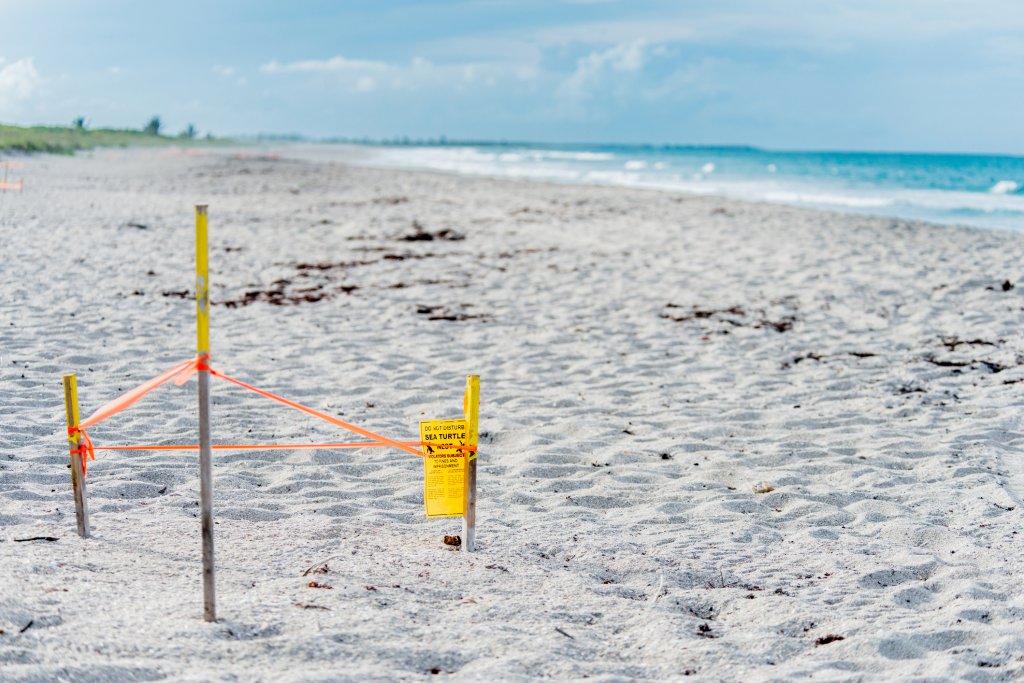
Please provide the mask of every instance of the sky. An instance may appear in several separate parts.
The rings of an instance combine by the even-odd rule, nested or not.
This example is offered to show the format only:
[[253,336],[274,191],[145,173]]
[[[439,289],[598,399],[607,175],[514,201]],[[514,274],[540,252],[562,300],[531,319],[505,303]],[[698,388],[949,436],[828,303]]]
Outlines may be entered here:
[[160,3],[96,0],[0,0],[0,123],[66,124],[83,115],[90,126],[141,127],[156,114],[169,134],[191,125],[216,135],[297,134],[313,137],[390,138],[677,144],[744,144],[776,149],[918,151],[1024,154],[1024,0],[721,0],[715,1],[609,0],[221,1]]

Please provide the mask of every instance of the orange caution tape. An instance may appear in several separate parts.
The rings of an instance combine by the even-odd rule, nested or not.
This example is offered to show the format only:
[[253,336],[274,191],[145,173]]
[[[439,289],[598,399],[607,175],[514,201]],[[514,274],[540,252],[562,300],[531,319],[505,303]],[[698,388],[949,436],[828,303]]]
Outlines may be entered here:
[[75,427],[68,428],[69,436],[79,433],[80,437],[80,447],[71,452],[82,453],[83,476],[87,471],[87,460],[95,460],[95,448],[85,429],[94,425],[126,409],[155,389],[173,379],[179,385],[187,381],[200,365],[205,363],[209,356],[205,355],[178,364],[102,406]]
[[69,452],[82,455],[82,465],[83,477],[87,475],[87,463],[89,459],[95,460],[95,449],[89,435],[79,427],[68,429],[69,436],[75,433],[79,433],[79,447]]
[[[268,391],[260,389],[215,370],[208,365],[209,353],[178,364],[102,406],[75,427],[68,428],[68,435],[79,434],[79,447],[71,452],[83,454],[83,474],[85,474],[87,459],[95,460],[95,450],[124,451],[161,450],[199,450],[199,445],[140,445],[95,447],[86,429],[126,409],[155,389],[171,380],[178,386],[184,385],[197,371],[208,371],[214,376],[305,413],[373,440],[368,442],[313,444],[224,444],[211,446],[215,450],[283,450],[388,447],[397,448],[422,458],[425,453],[413,447],[428,447],[435,444],[418,441],[396,441],[295,402]],[[460,450],[475,452],[476,446],[447,446]]]
[[401,442],[392,440],[341,420],[327,414],[299,404],[267,391],[260,389],[214,370],[210,370],[212,375],[247,389],[265,397],[279,402],[300,411],[316,417],[347,430],[418,456],[422,456],[421,452]]
[[[217,444],[210,446],[214,450],[302,450],[325,449],[350,449],[376,447],[391,447],[391,443],[377,441],[370,442],[323,443],[311,444]],[[194,444],[180,445],[134,445],[112,446],[95,446],[93,450],[120,451],[144,451],[199,450],[200,446]],[[409,446],[433,446],[437,443],[416,441],[403,441],[399,443]],[[477,448],[473,446],[450,445],[446,444],[446,448],[475,452]],[[416,452],[418,456],[423,457],[424,453]]]
[[[144,396],[165,383],[174,379],[176,384],[180,386],[193,375],[202,359],[198,358],[180,363],[115,399],[100,407],[78,425],[78,431],[92,426],[131,406]],[[208,359],[205,355],[202,360]]]

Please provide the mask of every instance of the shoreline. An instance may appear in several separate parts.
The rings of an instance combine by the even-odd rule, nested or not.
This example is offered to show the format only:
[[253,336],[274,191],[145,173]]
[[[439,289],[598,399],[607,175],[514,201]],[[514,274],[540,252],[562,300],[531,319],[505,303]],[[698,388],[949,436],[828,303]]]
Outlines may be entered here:
[[[0,659],[7,679],[220,680],[422,680],[446,671],[462,680],[666,679],[909,678],[1004,680],[1024,674],[1020,550],[1024,432],[1017,384],[1024,382],[1024,340],[1019,329],[1024,248],[1016,234],[631,188],[561,185],[364,167],[218,149],[193,156],[152,149],[26,159],[29,190],[0,200],[0,227],[13,258],[0,265],[0,407],[0,574]],[[164,453],[102,454],[88,467],[94,539],[75,536],[59,375],[76,370],[83,414],[192,353],[193,339],[191,205],[210,204],[213,362],[231,375],[396,439],[413,434],[418,420],[458,414],[465,374],[481,374],[478,553],[462,556],[441,543],[459,521],[423,519],[421,462],[382,450],[223,454],[214,457],[219,623],[201,623],[197,466],[190,456]],[[327,441],[338,433],[217,386],[213,395],[214,441]],[[164,388],[91,436],[97,444],[194,442],[194,388]],[[326,563],[325,588],[310,587],[306,569]],[[14,542],[39,535],[57,542]]]
[[[640,184],[623,184],[495,174],[481,174],[411,165],[406,166],[368,163],[364,160],[370,156],[369,149],[416,149],[416,145],[380,145],[343,142],[313,142],[278,140],[253,141],[224,139],[213,140],[214,152],[251,154],[272,153],[295,149],[329,151],[342,150],[340,155],[293,155],[295,159],[350,165],[355,167],[389,171],[443,175],[468,179],[477,178],[514,183],[523,182],[582,188],[615,188],[673,194],[769,207],[783,207],[845,217],[856,217],[872,220],[891,221],[897,224],[921,224],[935,227],[990,231],[1015,235],[1020,233],[1021,229],[999,225],[986,225],[841,209],[822,205],[747,197],[712,191],[695,191],[675,187]],[[211,143],[199,140],[190,144],[170,138],[162,147],[166,151],[200,155],[210,152]],[[724,149],[795,152],[800,150],[763,150],[757,147],[737,146],[685,146],[667,145],[672,149]],[[43,151],[0,150],[0,160],[5,154],[16,161],[54,153]],[[96,147],[75,150],[72,154],[81,155],[99,151],[121,150],[126,151],[147,149],[143,147],[130,146]],[[973,156],[967,153],[948,153],[906,152],[901,154],[923,156]],[[1009,159],[1024,158],[1019,155],[986,155]],[[863,154],[884,156],[891,153],[867,151]],[[515,143],[493,143],[494,146],[501,147]],[[822,153],[833,153],[831,149]]]
[[[1017,232],[1024,217],[1016,221],[1006,212],[1024,212],[1024,205],[977,207],[1013,196],[1018,183],[1002,178],[986,192],[956,191],[907,187],[861,187],[830,185],[825,168],[819,169],[821,176],[783,179],[775,176],[777,160],[770,154],[829,157],[833,152],[781,152],[740,148],[678,148],[686,152],[705,152],[714,160],[714,153],[755,153],[764,156],[771,174],[758,177],[719,177],[718,163],[704,161],[703,168],[678,169],[670,177],[667,170],[647,177],[652,169],[681,161],[670,157],[658,162],[658,148],[621,149],[605,145],[571,152],[547,146],[517,148],[497,156],[478,153],[493,148],[486,146],[368,146],[336,143],[310,146],[323,149],[338,147],[344,151],[338,158],[344,159],[347,151],[356,155],[359,166],[451,173],[465,177],[490,177],[498,179],[530,179],[542,182],[619,187],[677,192],[693,196],[718,196],[733,199],[823,210],[846,214]],[[952,201],[966,202],[957,211],[975,211],[973,218],[940,215],[939,205]],[[546,155],[581,156],[600,165],[540,162]],[[868,157],[947,158],[951,155],[833,153],[837,156]],[[518,159],[537,156],[532,165],[500,160],[507,156]],[[981,155],[988,159],[1018,161],[1014,156]],[[747,162],[726,157],[720,163],[740,166]],[[617,159],[618,166],[608,164],[621,152],[636,152]],[[1020,169],[1003,169],[1008,176],[1016,177]],[[681,178],[692,171],[694,179]],[[645,151],[653,156],[643,161]],[[979,158],[963,154],[963,159]],[[945,211],[955,213],[951,205]]]

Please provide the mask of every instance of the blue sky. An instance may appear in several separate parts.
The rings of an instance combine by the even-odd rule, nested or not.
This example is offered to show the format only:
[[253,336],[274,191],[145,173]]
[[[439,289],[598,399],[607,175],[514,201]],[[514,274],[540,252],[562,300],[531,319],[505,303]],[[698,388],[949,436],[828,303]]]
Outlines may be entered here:
[[1024,153],[1024,0],[804,0],[689,2],[586,0],[195,2],[0,0],[0,123],[67,123],[80,114],[95,126],[141,127],[151,115],[160,115],[169,133],[191,124],[216,134],[295,133],[318,136],[496,139],[560,142],[628,142],[755,145],[783,149],[842,149]]

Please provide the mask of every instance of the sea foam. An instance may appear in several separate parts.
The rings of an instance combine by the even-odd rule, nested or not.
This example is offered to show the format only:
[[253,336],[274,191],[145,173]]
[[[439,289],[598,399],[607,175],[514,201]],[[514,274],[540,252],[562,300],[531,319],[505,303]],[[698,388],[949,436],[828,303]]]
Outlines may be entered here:
[[1024,176],[1024,158],[959,155],[882,154],[834,152],[778,152],[750,149],[596,145],[589,148],[520,145],[378,146],[360,161],[371,165],[431,169],[461,174],[638,187],[817,207],[849,212],[874,213],[896,217],[1015,230],[1024,229],[1024,194],[1021,181],[1009,179]]
[[1018,191],[1021,187],[1019,183],[1011,180],[1000,180],[989,189],[989,192],[993,194],[1010,194]]

